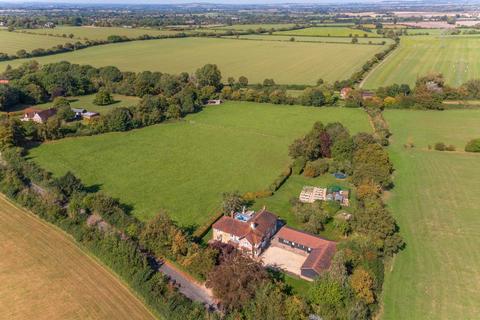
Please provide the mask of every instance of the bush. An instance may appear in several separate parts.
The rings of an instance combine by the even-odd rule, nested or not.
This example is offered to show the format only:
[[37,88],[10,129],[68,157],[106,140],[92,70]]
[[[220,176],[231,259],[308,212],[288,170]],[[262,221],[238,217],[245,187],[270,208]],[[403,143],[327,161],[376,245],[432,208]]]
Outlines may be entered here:
[[476,139],[473,139],[469,141],[465,147],[465,151],[468,152],[480,152],[480,138]]
[[327,160],[323,159],[318,159],[320,160],[311,161],[306,164],[303,174],[307,177],[316,177],[327,172],[329,168],[329,163]]
[[273,192],[277,191],[290,176],[292,172],[292,168],[290,166],[286,168],[272,184],[269,189]]
[[298,175],[302,173],[306,164],[306,159],[303,157],[299,157],[295,159],[292,165],[292,173]]
[[446,147],[446,145],[445,144],[441,142],[437,142],[436,144],[435,142],[434,148],[435,150],[440,151],[445,151]]

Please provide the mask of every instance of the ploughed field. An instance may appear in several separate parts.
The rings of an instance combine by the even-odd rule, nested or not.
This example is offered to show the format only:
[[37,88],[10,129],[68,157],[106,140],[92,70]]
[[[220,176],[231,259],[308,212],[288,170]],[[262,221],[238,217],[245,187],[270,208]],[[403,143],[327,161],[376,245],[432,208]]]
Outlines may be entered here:
[[[476,319],[480,313],[480,250],[480,235],[478,231],[480,227],[480,186],[478,178],[480,174],[480,155],[462,152],[467,140],[480,137],[480,110],[451,110],[442,112],[393,110],[384,112],[393,134],[390,152],[395,168],[395,189],[387,202],[399,225],[401,234],[407,243],[406,249],[397,256],[384,284],[384,298],[383,319]],[[428,145],[433,145],[437,142],[456,145],[457,152],[443,152],[428,150]],[[416,146],[412,149],[403,148],[405,143],[412,143]]]
[[445,77],[447,84],[454,86],[458,86],[471,79],[480,77],[480,36],[461,36],[411,36],[402,38],[400,46],[376,68],[367,76],[363,86],[366,88],[375,88],[396,83],[400,84],[403,83],[414,85],[417,78],[431,72],[437,72],[442,73]]
[[[44,49],[49,49],[55,46],[60,44],[64,44],[68,42],[75,42],[71,40],[72,39],[47,36],[36,35],[28,34],[17,32],[10,32],[6,30],[0,30],[0,53],[5,53],[11,55],[16,54],[20,50],[25,50],[29,52],[35,49],[43,48]],[[4,68],[2,67],[2,73]]]
[[366,113],[358,109],[336,108],[320,108],[236,102],[229,102],[222,105],[208,107],[196,114],[188,116],[184,121],[162,124],[124,133],[112,133],[89,137],[73,138],[47,143],[31,150],[30,157],[57,176],[71,170],[89,186],[93,185],[133,207],[133,214],[146,221],[162,209],[166,209],[174,220],[185,226],[196,226],[204,224],[218,211],[223,193],[237,190],[241,192],[265,190],[285,168],[290,162],[288,147],[293,141],[308,132],[315,121],[331,122],[338,121],[349,127],[352,133],[363,131],[371,131]]
[[0,196],[0,318],[12,320],[37,319],[156,319],[135,296],[113,275],[109,271],[83,252],[70,238],[53,226],[49,225],[25,211],[17,208],[2,196]]
[[[347,79],[378,52],[385,50],[386,46],[356,46],[347,44],[259,41],[207,38],[183,38],[179,39],[169,39],[127,42],[92,47],[67,53],[34,58],[42,64],[65,60],[80,64],[88,64],[98,67],[112,65],[117,67],[124,71],[158,71],[176,74],[184,71],[192,73],[200,67],[208,63],[217,64],[222,72],[224,81],[231,76],[237,78],[242,75],[247,77],[250,83],[261,83],[266,78],[273,78],[278,84],[314,84],[320,78],[330,82]],[[18,66],[27,60],[19,60],[0,62],[0,70],[4,70],[7,65]]]

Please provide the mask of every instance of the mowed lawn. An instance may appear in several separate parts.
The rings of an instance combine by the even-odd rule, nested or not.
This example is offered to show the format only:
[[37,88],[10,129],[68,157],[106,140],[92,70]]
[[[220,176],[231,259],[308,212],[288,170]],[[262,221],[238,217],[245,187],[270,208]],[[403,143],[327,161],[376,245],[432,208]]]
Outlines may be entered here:
[[96,185],[109,194],[132,206],[134,214],[143,220],[148,220],[163,208],[167,210],[175,220],[185,226],[195,226],[204,223],[215,214],[219,207],[223,193],[237,190],[241,192],[265,190],[290,162],[288,147],[294,140],[309,131],[315,121],[331,122],[340,121],[349,127],[352,132],[370,131],[368,120],[363,110],[336,108],[316,108],[249,103],[229,102],[221,106],[209,107],[199,113],[187,117],[184,121],[153,126],[124,133],[113,133],[90,137],[74,138],[48,143],[30,151],[31,158],[42,166],[58,175],[70,170],[76,174],[88,185]]
[[471,79],[480,77],[480,36],[413,36],[411,37],[403,37],[399,48],[394,52],[367,76],[364,85],[365,88],[375,88],[396,83],[400,84],[403,83],[414,85],[417,78],[432,72],[439,72],[444,75],[448,84],[454,86],[458,86]]
[[14,206],[1,195],[0,203],[0,318],[12,320],[39,319],[156,319],[135,296],[113,275],[109,271],[83,252],[74,242],[62,232],[25,211]]
[[[208,63],[217,64],[222,72],[224,81],[231,76],[237,78],[242,75],[247,77],[251,83],[261,83],[266,78],[273,78],[278,84],[314,84],[320,77],[329,82],[346,79],[353,73],[359,70],[364,63],[376,53],[384,50],[384,46],[354,46],[347,44],[273,42],[274,41],[240,41],[229,39],[197,38],[185,38],[181,39],[169,39],[129,42],[98,46],[67,53],[35,58],[39,62],[43,64],[65,60],[80,64],[90,64],[98,67],[102,66],[113,65],[125,71],[158,71],[177,74],[184,71],[192,73],[200,67]],[[26,61],[22,59],[0,63],[0,70],[4,70],[7,65],[17,66]]]
[[5,30],[0,30],[0,52],[8,54],[16,54],[20,50],[25,50],[29,52],[35,49],[43,48],[44,49],[48,49],[60,44],[63,44],[67,42],[72,42],[71,39],[67,39],[55,37],[48,36],[34,35],[17,32],[9,32]]
[[126,37],[135,38],[147,34],[152,36],[165,35],[171,35],[179,33],[179,31],[163,30],[156,29],[138,28],[107,27],[99,27],[83,26],[79,27],[71,26],[60,26],[55,28],[31,29],[27,31],[45,35],[53,34],[52,35],[60,36],[73,34],[75,39],[94,40],[106,40],[111,35],[128,36]]
[[284,31],[278,31],[273,34],[283,35],[306,36],[321,36],[325,37],[329,36],[336,37],[347,37],[352,36],[364,37],[365,35],[368,37],[379,37],[379,35],[373,32],[367,32],[362,30],[345,27],[330,26],[328,27],[312,27],[303,29]]
[[[390,149],[395,168],[395,187],[388,203],[400,227],[400,231],[407,244],[406,249],[397,256],[384,284],[383,309],[383,319],[478,319],[480,312],[480,250],[480,200],[479,196],[480,190],[480,154],[469,154],[461,151],[467,140],[480,136],[480,110],[455,110],[442,112],[404,111],[387,111],[386,116],[393,134],[393,143]],[[427,146],[438,141],[456,145],[458,152],[447,152],[429,151]],[[411,141],[417,146],[412,149],[404,149],[403,144]]]

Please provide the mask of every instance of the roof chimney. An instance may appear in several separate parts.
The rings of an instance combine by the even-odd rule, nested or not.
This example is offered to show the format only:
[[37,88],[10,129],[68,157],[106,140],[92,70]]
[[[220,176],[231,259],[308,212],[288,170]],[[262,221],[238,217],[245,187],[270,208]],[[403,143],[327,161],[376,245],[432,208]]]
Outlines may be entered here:
[[255,222],[251,222],[250,225],[251,229],[254,230],[255,230],[256,226]]

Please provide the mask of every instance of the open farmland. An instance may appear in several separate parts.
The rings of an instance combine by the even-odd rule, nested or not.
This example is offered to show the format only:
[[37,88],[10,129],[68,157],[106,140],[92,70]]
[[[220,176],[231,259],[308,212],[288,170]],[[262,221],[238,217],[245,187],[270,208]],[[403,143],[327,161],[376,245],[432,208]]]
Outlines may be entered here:
[[[223,78],[245,76],[249,79],[249,83],[260,83],[266,78],[273,78],[278,84],[314,84],[320,78],[331,82],[348,78],[375,54],[385,49],[385,46],[354,46],[347,44],[300,43],[264,41],[242,41],[227,39],[197,38],[183,38],[128,42],[98,46],[72,52],[43,57],[34,59],[43,64],[65,60],[80,64],[88,64],[98,67],[102,66],[113,65],[125,71],[158,71],[177,74],[181,72],[193,72],[198,68],[208,63],[216,63],[222,72]],[[24,59],[0,63],[0,71],[8,65],[17,66],[26,61]],[[245,59],[246,53],[251,58]]]
[[60,36],[73,34],[75,39],[102,40],[106,40],[111,35],[126,36],[131,38],[135,38],[147,34],[152,36],[165,35],[171,35],[179,33],[179,31],[163,30],[156,29],[134,28],[110,27],[93,27],[85,26],[81,27],[67,26],[60,26],[55,28],[33,29],[29,29],[28,31],[40,34]]
[[[238,36],[225,36],[225,38],[246,39],[256,40],[271,41],[291,41],[293,36],[295,42],[308,42],[331,43],[351,43],[352,39],[348,37],[321,37],[299,36],[277,35],[242,35]],[[358,44],[384,44],[382,43],[391,44],[395,42],[392,39],[386,38],[358,38]]]
[[[388,203],[400,227],[400,231],[408,246],[395,259],[391,272],[387,272],[384,288],[384,319],[476,319],[480,313],[480,272],[478,268],[480,261],[480,235],[478,231],[480,227],[480,201],[479,197],[480,155],[461,152],[466,142],[472,138],[480,136],[480,110],[454,110],[442,112],[410,111],[387,111],[386,116],[393,134],[393,143],[389,150],[395,167],[395,187]],[[449,152],[429,151],[427,146],[439,141],[455,145],[460,152]],[[414,142],[415,148],[406,150],[402,145],[408,142]]]
[[0,283],[0,318],[9,320],[44,319],[155,319],[137,298],[116,278],[107,270],[77,247],[73,241],[56,228],[43,222],[29,213],[14,206],[1,195],[0,200]]
[[360,37],[364,37],[365,35],[369,37],[378,37],[380,36],[373,32],[366,32],[362,30],[355,29],[346,27],[313,27],[309,28],[295,30],[274,32],[274,34],[282,35],[305,36],[322,36],[324,37],[328,36],[337,37],[346,37],[358,35],[356,36]]
[[295,25],[293,24],[289,24],[285,23],[287,24],[241,24],[228,26],[214,27],[214,29],[227,30],[245,31],[252,30],[256,30],[260,28],[268,30],[272,29],[289,28],[293,27]]
[[306,133],[315,121],[331,122],[340,121],[349,127],[352,132],[370,131],[366,114],[360,109],[325,108],[230,102],[220,106],[208,107],[200,113],[188,116],[184,121],[158,125],[124,133],[113,133],[90,137],[66,139],[45,144],[31,151],[31,158],[42,166],[58,175],[70,169],[88,185],[97,185],[109,194],[133,206],[134,214],[143,220],[147,220],[163,208],[168,210],[174,219],[184,225],[199,225],[207,221],[216,211],[223,192],[238,190],[242,192],[265,190],[289,163],[288,148],[292,141]]
[[460,85],[470,79],[480,77],[480,37],[476,36],[448,36],[444,37],[428,36],[416,36],[414,37],[404,37],[401,42],[400,47],[396,50],[368,75],[364,84],[364,88],[375,88],[395,83],[405,83],[413,85],[418,77],[431,72],[441,72],[445,77],[447,84],[455,86]]
[[41,48],[46,49],[71,41],[71,39],[67,39],[55,37],[35,35],[28,34],[16,32],[9,32],[5,30],[0,30],[0,52],[10,54],[16,54],[17,51],[23,49],[29,52],[35,49]]

